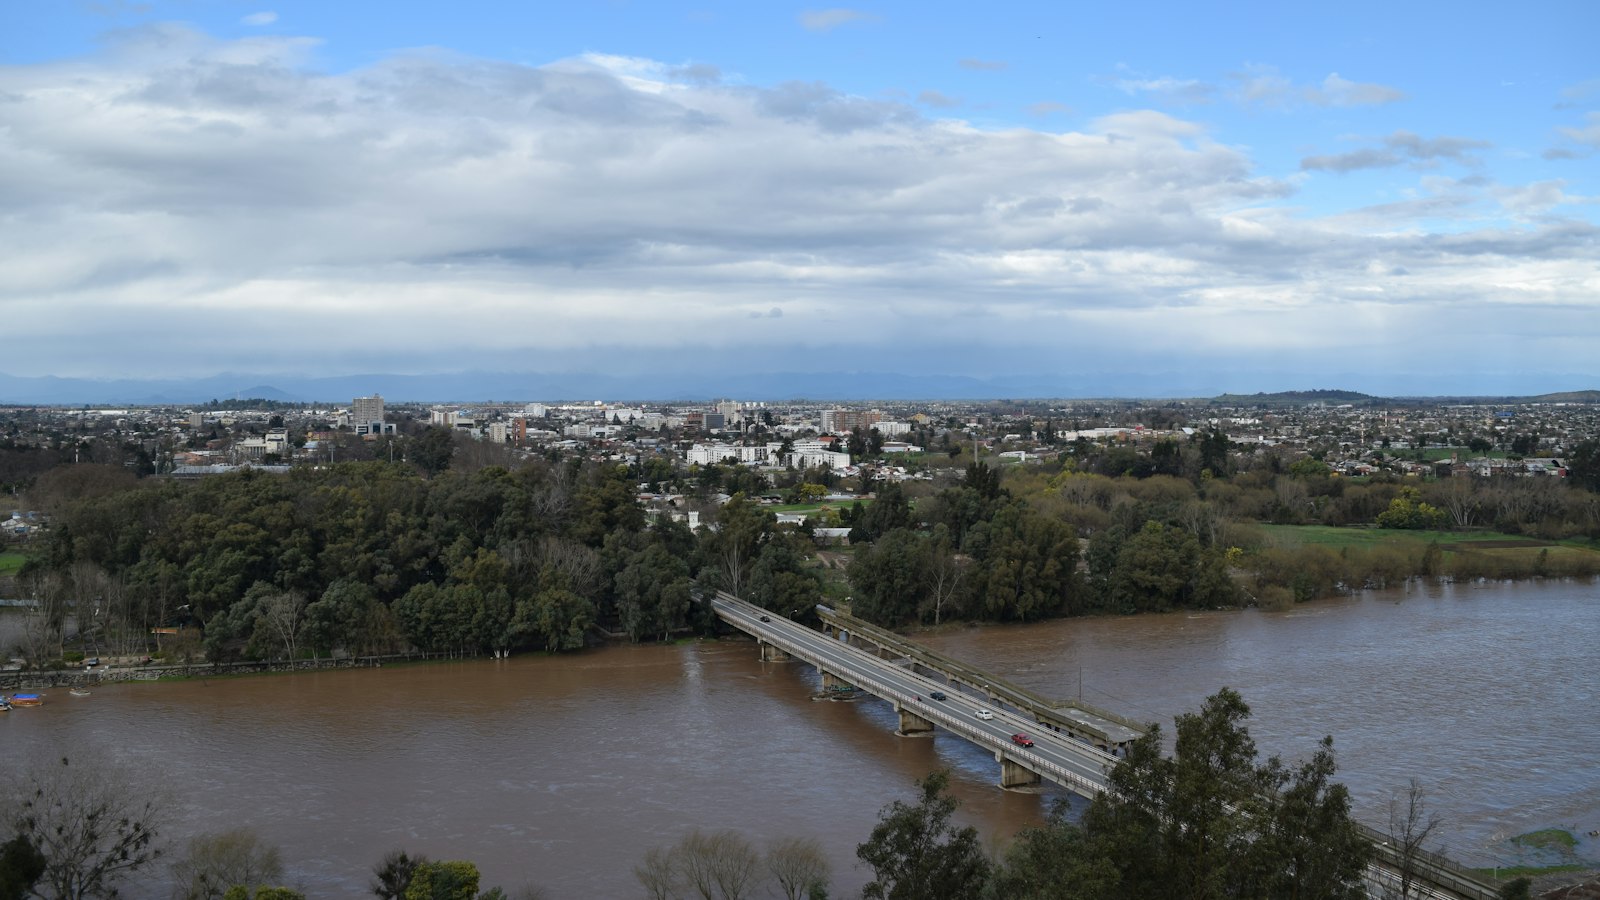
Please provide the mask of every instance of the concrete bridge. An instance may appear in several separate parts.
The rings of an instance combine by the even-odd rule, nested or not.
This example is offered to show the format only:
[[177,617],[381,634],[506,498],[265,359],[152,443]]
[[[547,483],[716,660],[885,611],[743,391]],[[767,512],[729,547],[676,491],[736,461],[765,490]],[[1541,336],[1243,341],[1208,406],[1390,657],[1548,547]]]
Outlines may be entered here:
[[[818,606],[829,635],[768,612],[723,591],[709,601],[718,618],[757,640],[763,660],[798,659],[819,669],[825,690],[843,684],[859,688],[891,704],[899,717],[898,734],[909,736],[929,734],[938,726],[995,754],[1002,787],[1019,787],[1048,781],[1091,800],[1107,787],[1109,769],[1117,763],[1115,752],[1142,733],[1121,720],[1080,709],[1064,708],[842,613]],[[1496,900],[1497,890],[1446,858],[1430,853],[1404,860],[1386,835],[1365,828],[1376,857],[1366,876],[1369,897],[1399,896],[1400,871],[1411,870],[1410,897],[1431,900]],[[962,690],[943,690],[958,685],[981,693],[977,698]],[[991,710],[993,718],[978,718],[979,709]],[[1021,733],[1029,738],[1027,746],[1012,738]],[[853,645],[851,641],[867,643],[871,651]],[[935,690],[945,695],[945,700],[933,700]]]

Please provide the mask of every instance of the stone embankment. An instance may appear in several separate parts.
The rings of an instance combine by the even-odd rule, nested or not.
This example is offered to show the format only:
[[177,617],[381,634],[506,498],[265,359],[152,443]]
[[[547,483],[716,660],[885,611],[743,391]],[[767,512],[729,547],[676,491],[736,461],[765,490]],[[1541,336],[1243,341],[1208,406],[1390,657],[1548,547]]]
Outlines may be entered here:
[[378,667],[384,664],[445,658],[444,654],[411,653],[407,654],[302,660],[250,661],[216,663],[109,665],[87,668],[35,671],[0,671],[0,692],[68,687],[85,687],[116,682],[147,681],[178,677],[217,677],[230,675]]

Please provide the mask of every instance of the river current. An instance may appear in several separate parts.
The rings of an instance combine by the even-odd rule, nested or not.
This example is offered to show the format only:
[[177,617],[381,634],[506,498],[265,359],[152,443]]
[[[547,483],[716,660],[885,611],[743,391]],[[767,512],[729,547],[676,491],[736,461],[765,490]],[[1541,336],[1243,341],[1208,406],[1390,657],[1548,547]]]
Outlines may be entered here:
[[[631,871],[649,848],[673,843],[689,829],[735,828],[757,845],[785,836],[817,837],[833,860],[835,895],[851,895],[867,877],[853,859],[884,804],[912,797],[913,781],[935,768],[951,767],[963,821],[978,826],[992,846],[1043,817],[1058,793],[1002,792],[994,759],[948,734],[916,739],[895,737],[893,713],[882,702],[815,702],[816,674],[801,663],[762,663],[748,641],[602,648],[576,655],[99,687],[87,698],[50,690],[45,706],[0,715],[0,758],[13,773],[25,756],[114,760],[163,797],[174,849],[192,835],[248,823],[283,850],[291,882],[317,899],[361,896],[372,864],[392,847],[479,863],[486,885],[540,885],[551,898],[641,895]],[[1600,826],[1600,588],[1592,583],[1542,583],[1424,586],[1302,605],[1286,612],[1237,611],[1068,620],[1034,625],[961,628],[920,637],[925,643],[1049,696],[1076,697],[1165,727],[1222,685],[1238,689],[1255,710],[1250,728],[1261,751],[1295,759],[1330,733],[1360,818],[1382,829],[1390,797],[1418,778],[1447,851],[1472,864],[1504,863],[1517,857],[1508,837],[1556,826],[1581,836],[1580,856],[1600,857],[1589,831]],[[165,897],[165,888],[146,883],[133,896]]]

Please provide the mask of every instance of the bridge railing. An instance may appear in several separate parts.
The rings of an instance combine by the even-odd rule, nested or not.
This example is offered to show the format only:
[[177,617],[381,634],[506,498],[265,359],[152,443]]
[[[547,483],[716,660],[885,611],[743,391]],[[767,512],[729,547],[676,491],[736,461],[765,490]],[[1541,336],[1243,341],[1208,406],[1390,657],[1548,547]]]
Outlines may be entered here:
[[[829,671],[883,699],[891,701],[913,710],[916,715],[929,720],[981,746],[989,747],[1014,760],[1025,762],[1032,770],[1091,799],[1102,790],[1104,786],[1024,748],[1007,744],[977,729],[962,718],[928,704],[915,702],[914,697],[872,676],[864,665],[851,671],[839,672],[840,664],[813,653],[801,643],[783,638],[779,629],[773,629],[774,633],[760,638],[821,671]],[[865,663],[880,664],[879,660],[841,642],[838,647],[847,654],[859,654]],[[731,602],[719,592],[718,600]],[[930,691],[936,687],[930,683]]]
[[[819,604],[817,608],[823,620],[834,619],[835,625],[882,646],[889,647],[908,658],[948,673],[962,681],[989,692],[1021,710],[1059,720],[1061,709],[1076,709],[1100,719],[1117,724],[1137,734],[1144,734],[1149,725],[1078,699],[1060,700],[1045,697],[1009,681],[922,646],[853,615]],[[1086,730],[1103,739],[1111,738],[1090,723],[1063,720],[1064,724]]]

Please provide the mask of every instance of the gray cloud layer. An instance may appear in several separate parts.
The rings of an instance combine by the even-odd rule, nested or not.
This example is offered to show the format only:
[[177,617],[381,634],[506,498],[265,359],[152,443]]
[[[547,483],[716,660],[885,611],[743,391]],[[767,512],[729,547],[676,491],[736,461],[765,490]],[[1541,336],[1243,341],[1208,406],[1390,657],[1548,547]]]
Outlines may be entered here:
[[[529,368],[584,359],[585,347],[613,348],[593,364],[625,372],[663,365],[717,365],[714,357],[674,360],[681,346],[737,349],[739,357],[803,371],[808,359],[861,359],[863,368],[989,373],[1139,365],[1336,366],[1338,372],[1395,359],[1452,359],[1538,317],[1542,327],[1525,339],[1546,365],[1583,368],[1596,342],[1597,230],[1557,212],[1572,201],[1557,182],[1518,186],[1439,180],[1408,201],[1319,218],[1294,212],[1292,182],[1261,175],[1244,151],[1215,142],[1201,125],[1148,109],[1103,116],[1082,131],[986,130],[805,81],[763,88],[726,86],[713,66],[674,70],[648,61],[593,56],[535,68],[438,54],[406,54],[348,74],[319,74],[302,66],[306,42],[260,39],[225,43],[172,27],[131,34],[110,54],[92,61],[0,69],[0,240],[9,252],[0,298],[13,370],[99,375],[317,368],[322,371]],[[1411,159],[1458,158],[1479,143],[1394,132],[1377,151]],[[1458,227],[1439,235],[1418,225],[1444,216]],[[1418,333],[1451,346],[1416,347]]]

